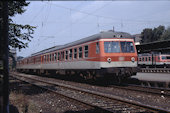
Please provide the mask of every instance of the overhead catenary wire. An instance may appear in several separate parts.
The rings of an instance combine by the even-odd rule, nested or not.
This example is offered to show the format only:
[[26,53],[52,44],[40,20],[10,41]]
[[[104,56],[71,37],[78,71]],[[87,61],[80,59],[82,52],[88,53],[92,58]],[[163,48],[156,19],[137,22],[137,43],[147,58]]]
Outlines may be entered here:
[[[105,4],[91,13],[86,12],[75,9],[71,8],[69,8],[59,5],[51,3],[53,5],[57,7],[62,8],[73,11],[79,12],[87,15],[82,17],[83,18],[78,19],[74,22],[71,23],[72,27],[73,27],[73,25],[77,24],[80,20],[84,20],[85,19],[89,16],[93,16],[98,18],[99,16],[98,15],[94,15],[95,12],[101,9],[110,4],[110,2],[109,2]],[[60,31],[58,34],[63,32],[68,29],[69,29],[70,25],[70,24],[68,25],[61,30]],[[47,2],[47,4],[48,4],[48,3]]]
[[[75,21],[71,23],[71,26],[69,24],[58,32],[57,35],[61,34],[65,31],[69,29],[71,29],[69,28],[74,26],[73,25],[77,24],[81,21],[85,19],[89,16],[93,16],[99,19],[100,18],[109,19],[113,21],[119,21],[120,23],[121,29],[122,29],[124,25],[123,24],[125,21],[128,22],[135,23],[133,22],[140,23],[146,23],[149,21],[141,20],[135,20],[125,19],[127,20],[123,19],[125,20],[116,19],[112,17],[102,16],[104,15],[93,14],[97,11],[98,11],[103,8],[111,4],[110,3],[110,2],[107,3],[101,7],[90,13],[88,12],[83,11],[76,9],[70,8],[56,4],[51,3],[51,5],[55,6],[59,8],[64,8],[62,9],[70,10],[84,14],[86,15],[84,16],[83,17],[78,19]],[[98,27],[98,32],[101,26],[99,22],[99,21],[96,23]],[[162,24],[162,21],[152,21],[154,24],[154,22],[156,23],[161,22]],[[170,22],[167,21],[166,23],[170,23]],[[54,36],[56,35],[55,33]],[[124,22],[122,22],[123,20]]]

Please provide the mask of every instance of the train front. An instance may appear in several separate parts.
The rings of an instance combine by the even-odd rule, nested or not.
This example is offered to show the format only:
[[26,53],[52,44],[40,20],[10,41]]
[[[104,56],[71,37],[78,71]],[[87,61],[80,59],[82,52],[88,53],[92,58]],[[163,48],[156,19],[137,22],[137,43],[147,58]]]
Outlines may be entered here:
[[137,71],[137,54],[136,49],[133,38],[129,35],[121,33],[122,34],[114,34],[114,38],[106,38],[100,39],[101,54],[100,58],[101,64],[100,62],[101,69],[100,73],[102,74],[107,73],[107,75],[115,76],[116,77],[120,79],[123,79],[129,77],[133,75],[136,75]]

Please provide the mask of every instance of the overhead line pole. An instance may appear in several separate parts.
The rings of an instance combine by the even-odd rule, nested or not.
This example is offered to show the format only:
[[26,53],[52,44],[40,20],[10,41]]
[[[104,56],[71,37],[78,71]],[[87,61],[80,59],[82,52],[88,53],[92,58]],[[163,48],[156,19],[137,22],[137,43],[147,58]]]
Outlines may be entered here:
[[8,62],[9,52],[8,48],[9,42],[8,32],[9,28],[8,19],[8,2],[6,1],[1,1],[1,20],[0,35],[1,33],[0,38],[0,61],[1,65],[0,69],[1,81],[1,87],[2,85],[1,90],[2,90],[1,99],[2,99],[1,106],[1,110],[0,112],[5,113],[9,113],[9,75]]

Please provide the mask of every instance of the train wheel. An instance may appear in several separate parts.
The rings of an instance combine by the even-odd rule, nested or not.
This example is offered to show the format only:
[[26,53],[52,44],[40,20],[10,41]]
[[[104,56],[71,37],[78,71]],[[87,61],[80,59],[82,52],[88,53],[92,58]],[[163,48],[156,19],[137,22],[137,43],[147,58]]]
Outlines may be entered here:
[[165,63],[163,66],[163,68],[166,68],[167,67]]
[[121,77],[117,77],[117,83],[120,84],[122,83],[122,78]]
[[96,80],[96,72],[94,71],[91,72],[92,78],[95,82]]

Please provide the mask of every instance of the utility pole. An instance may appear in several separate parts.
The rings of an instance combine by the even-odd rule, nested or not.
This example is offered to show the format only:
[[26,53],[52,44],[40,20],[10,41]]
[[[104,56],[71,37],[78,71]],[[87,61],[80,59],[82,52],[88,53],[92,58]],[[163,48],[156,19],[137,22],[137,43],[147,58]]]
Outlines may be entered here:
[[3,0],[3,1],[0,2],[0,87],[1,85],[0,90],[0,112],[3,113],[9,113],[9,77],[8,60],[9,53],[8,46],[9,42],[7,41],[9,41],[8,34],[9,27],[8,20],[8,2]]

